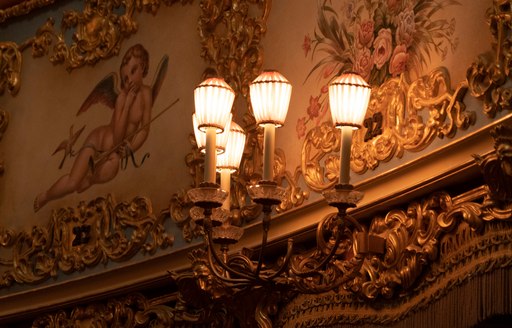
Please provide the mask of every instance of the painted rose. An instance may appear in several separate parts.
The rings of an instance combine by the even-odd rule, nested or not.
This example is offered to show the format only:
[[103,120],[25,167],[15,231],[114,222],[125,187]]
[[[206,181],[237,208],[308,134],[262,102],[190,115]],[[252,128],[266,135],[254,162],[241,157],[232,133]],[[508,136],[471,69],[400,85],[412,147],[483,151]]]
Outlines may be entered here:
[[322,93],[328,93],[328,85],[324,85],[323,87],[322,85],[321,92]]
[[336,66],[337,65],[327,65],[323,70],[323,78],[327,78],[331,77],[331,76],[335,70]]
[[314,119],[314,118],[319,116],[319,114],[321,107],[319,101],[319,96],[317,97],[310,96],[309,105],[307,109],[307,114],[309,115],[310,119]]
[[306,132],[306,126],[305,121],[306,117],[302,117],[297,120],[296,130],[298,139],[299,139],[305,136]]
[[396,38],[397,44],[403,44],[409,47],[413,43],[415,30],[416,30],[415,17],[415,12],[411,9],[407,9],[403,11],[398,15],[398,24],[396,32]]
[[368,81],[371,71],[373,67],[373,59],[370,51],[367,47],[362,49],[358,49],[356,52],[356,57],[354,65],[354,71],[360,74],[364,79]]
[[395,14],[399,13],[402,7],[402,4],[403,0],[387,0],[387,5],[389,13],[394,14]]
[[303,50],[305,54],[305,56],[306,58],[308,54],[311,49],[311,39],[309,35],[305,35],[304,40],[302,47]]
[[374,50],[373,55],[373,60],[376,67],[378,69],[382,68],[390,58],[392,53],[392,33],[390,29],[380,29],[378,34],[373,43]]
[[396,76],[403,72],[407,69],[407,63],[409,56],[408,52],[407,54],[407,49],[405,45],[399,45],[394,49],[390,62],[389,69],[389,73],[394,76]]
[[371,20],[366,20],[360,24],[358,34],[358,45],[361,47],[366,48],[370,46],[373,41],[374,37],[374,22]]

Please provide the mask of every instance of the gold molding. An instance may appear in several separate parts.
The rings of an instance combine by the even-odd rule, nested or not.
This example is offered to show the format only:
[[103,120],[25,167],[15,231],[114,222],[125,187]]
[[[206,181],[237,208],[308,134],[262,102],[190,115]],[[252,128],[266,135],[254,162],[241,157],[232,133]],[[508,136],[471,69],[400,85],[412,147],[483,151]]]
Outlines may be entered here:
[[[412,202],[405,210],[397,209],[389,211],[385,216],[373,218],[370,231],[386,237],[386,254],[382,260],[376,257],[365,262],[361,275],[346,285],[344,289],[338,293],[328,293],[317,295],[302,295],[285,307],[281,313],[278,326],[294,326],[300,323],[302,327],[319,326],[327,326],[344,323],[357,324],[389,324],[396,323],[418,310],[430,306],[456,287],[466,283],[476,276],[503,268],[512,268],[512,230],[511,219],[512,209],[509,202],[505,208],[489,207],[486,201],[491,196],[487,187],[483,186],[456,197],[451,197],[446,193],[435,193],[420,202]],[[494,213],[507,211],[506,220]],[[386,308],[385,315],[375,309]],[[361,297],[371,301],[363,302],[357,301]]]
[[512,54],[511,50],[512,38],[512,9],[508,1],[504,0],[493,0],[493,6],[488,10],[487,15],[488,21],[493,39],[492,43],[493,53],[482,54],[467,70],[466,76],[470,92],[475,97],[483,100],[484,108],[484,112],[490,117],[495,117],[497,113],[503,110],[511,110],[512,89],[503,85],[511,78],[512,60]]
[[19,90],[20,86],[20,79],[22,60],[22,56],[19,50],[17,45],[13,42],[0,42],[0,97],[4,92],[7,89],[10,94],[15,96]]
[[198,22],[198,29],[201,40],[202,48],[201,56],[208,62],[213,64],[217,74],[225,79],[235,91],[237,95],[241,95],[248,100],[249,83],[260,73],[263,62],[263,49],[261,45],[262,38],[266,32],[266,23],[271,7],[272,0],[250,0],[232,1],[202,0],[200,4],[201,12]]
[[[483,275],[512,268],[512,207],[510,202],[493,205],[488,201],[493,195],[485,185],[453,197],[444,192],[436,192],[419,201],[411,202],[404,210],[402,206],[389,210],[385,215],[374,217],[367,229],[386,238],[386,252],[383,258],[366,259],[359,276],[345,284],[339,291],[319,294],[301,294],[294,298],[285,290],[276,287],[251,289],[245,293],[231,294],[228,286],[213,278],[202,262],[201,248],[190,253],[193,266],[190,271],[173,277],[180,291],[150,300],[139,294],[125,296],[110,300],[106,304],[97,302],[43,315],[34,321],[34,326],[48,325],[57,328],[57,323],[86,322],[93,320],[117,320],[115,313],[129,313],[132,320],[122,326],[127,327],[136,327],[147,323],[148,317],[152,318],[154,324],[179,324],[184,327],[191,327],[198,324],[221,328],[234,320],[256,320],[265,326],[292,327],[330,326],[336,324],[387,324],[398,323],[417,311],[429,308],[447,294],[454,293],[454,288],[467,284]],[[111,325],[113,321],[99,321],[103,326]],[[258,309],[255,318],[250,316],[254,308]],[[378,309],[386,308],[385,313]],[[368,301],[362,302],[361,297]]]
[[82,202],[75,208],[62,208],[53,212],[51,220],[45,227],[36,226],[29,232],[17,232],[7,229],[0,230],[0,245],[10,252],[9,258],[0,259],[0,268],[5,267],[0,279],[0,288],[5,288],[13,284],[36,284],[58,276],[60,272],[67,274],[110,262],[121,262],[130,259],[138,253],[147,254],[154,254],[158,248],[164,249],[173,245],[174,237],[165,230],[164,223],[167,217],[164,213],[158,216],[154,215],[151,203],[146,197],[136,197],[131,201],[118,203],[110,196],[98,198],[88,203]]
[[21,0],[17,1],[15,0],[16,3],[6,8],[0,10],[0,24],[1,24],[12,18],[22,16],[27,14],[36,9],[44,7],[52,4],[57,0]]
[[[353,172],[360,174],[376,169],[380,162],[388,162],[394,157],[401,158],[405,151],[414,152],[420,152],[433,142],[437,138],[453,138],[458,129],[466,129],[476,121],[476,113],[465,111],[465,106],[462,101],[467,89],[466,83],[461,83],[455,91],[451,91],[449,72],[444,68],[437,68],[427,75],[411,83],[407,81],[402,77],[388,80],[379,87],[374,88],[368,110],[367,117],[371,117],[378,112],[382,117],[379,126],[382,133],[368,141],[364,141],[364,128],[355,132],[351,156],[351,168]],[[339,131],[328,122],[310,130],[307,134],[302,147],[301,160],[301,170],[305,181],[310,188],[318,192],[331,188],[337,183],[340,162],[339,157],[340,138]]]

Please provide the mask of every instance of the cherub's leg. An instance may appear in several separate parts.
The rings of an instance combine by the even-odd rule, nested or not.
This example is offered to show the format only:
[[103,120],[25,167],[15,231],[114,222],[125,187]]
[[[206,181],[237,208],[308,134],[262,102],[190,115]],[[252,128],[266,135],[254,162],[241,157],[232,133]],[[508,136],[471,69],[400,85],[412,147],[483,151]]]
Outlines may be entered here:
[[100,162],[95,168],[93,174],[89,177],[83,180],[79,187],[77,191],[82,192],[89,188],[93,184],[98,184],[105,183],[113,179],[117,174],[119,169],[120,161],[120,155],[117,153],[111,153],[108,157],[104,162]]
[[34,202],[34,210],[37,211],[50,201],[60,198],[77,190],[90,169],[89,164],[89,160],[95,155],[95,150],[90,147],[85,147],[80,150],[69,174],[65,175],[60,178],[46,191],[37,196]]

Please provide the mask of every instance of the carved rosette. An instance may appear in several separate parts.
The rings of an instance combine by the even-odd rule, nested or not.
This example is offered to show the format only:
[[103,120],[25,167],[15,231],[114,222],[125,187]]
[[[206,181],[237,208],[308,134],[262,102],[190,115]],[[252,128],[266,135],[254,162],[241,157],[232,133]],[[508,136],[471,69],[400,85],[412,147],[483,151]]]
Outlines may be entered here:
[[82,202],[75,208],[63,208],[55,211],[51,220],[46,227],[35,227],[29,232],[20,232],[16,234],[8,230],[1,231],[0,240],[2,247],[10,250],[11,254],[8,259],[3,259],[0,263],[0,267],[6,267],[0,279],[0,288],[4,288],[13,284],[39,283],[51,277],[55,277],[61,272],[68,274],[111,261],[119,262],[128,260],[138,253],[146,253],[153,254],[157,249],[172,246],[174,238],[166,232],[164,225],[165,215],[156,217],[153,213],[151,204],[147,198],[137,197],[130,202],[117,203],[110,197],[105,198],[98,198],[86,204]]
[[[368,170],[373,170],[382,162],[387,162],[394,157],[401,158],[405,151],[418,152],[424,149],[437,138],[454,137],[458,129],[466,129],[475,122],[475,113],[465,111],[465,106],[462,101],[467,89],[466,85],[461,83],[455,91],[451,90],[449,72],[443,68],[439,68],[411,83],[402,78],[392,78],[379,87],[373,89],[367,115],[370,119],[378,114],[379,119],[375,121],[365,121],[366,128],[355,131],[352,152],[351,170],[361,175]],[[328,121],[309,131],[303,144],[301,169],[305,180],[309,187],[318,192],[331,188],[336,184],[339,172],[339,155],[340,139],[339,130],[335,129]],[[365,134],[379,130],[379,134],[365,141]]]
[[12,96],[16,95],[19,90],[20,84],[20,78],[22,61],[22,57],[17,45],[13,42],[0,42],[0,95],[2,95],[6,89]]

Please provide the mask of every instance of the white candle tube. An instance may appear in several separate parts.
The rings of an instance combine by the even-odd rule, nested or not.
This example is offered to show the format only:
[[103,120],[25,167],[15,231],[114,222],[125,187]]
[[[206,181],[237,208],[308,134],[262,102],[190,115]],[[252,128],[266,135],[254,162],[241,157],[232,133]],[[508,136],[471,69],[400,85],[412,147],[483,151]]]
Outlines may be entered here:
[[344,184],[349,184],[350,180],[350,161],[351,153],[352,135],[353,129],[349,126],[341,126],[341,141],[340,158],[341,156],[340,170],[339,183],[343,185]]
[[267,181],[273,181],[273,171],[274,159],[275,137],[275,124],[264,124],[264,145],[263,168],[263,176],[262,180]]
[[220,173],[221,189],[222,189],[228,193],[228,194],[223,203],[222,208],[228,210],[226,211],[230,211],[230,183],[231,173],[229,169],[221,169]]
[[215,183],[216,181],[216,127],[207,127],[206,130],[205,156],[204,175],[204,182]]

